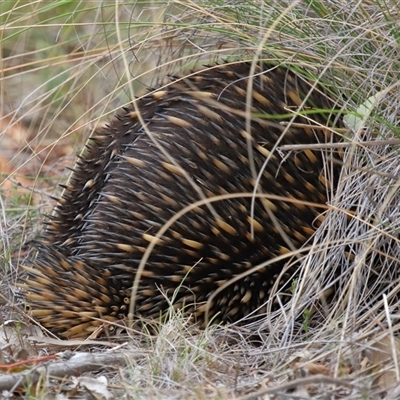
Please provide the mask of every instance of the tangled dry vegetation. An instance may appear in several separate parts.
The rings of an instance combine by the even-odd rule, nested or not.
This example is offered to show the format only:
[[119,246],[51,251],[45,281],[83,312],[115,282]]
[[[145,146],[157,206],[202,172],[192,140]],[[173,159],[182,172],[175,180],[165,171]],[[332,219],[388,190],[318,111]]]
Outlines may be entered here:
[[[62,394],[67,398],[93,398],[277,399],[290,398],[339,399],[395,399],[400,397],[399,342],[397,338],[400,276],[397,270],[400,255],[399,172],[399,25],[400,7],[397,1],[272,1],[214,0],[142,2],[55,1],[51,2],[3,2],[0,6],[1,75],[0,80],[0,199],[1,203],[0,286],[0,387],[2,399],[19,395],[40,399]],[[331,200],[325,221],[301,253],[302,259],[291,302],[259,323],[240,328],[211,328],[202,333],[178,314],[156,328],[157,336],[139,332],[105,341],[61,342],[44,336],[34,323],[22,315],[23,299],[14,284],[22,278],[17,267],[33,256],[32,241],[40,235],[42,215],[50,212],[60,191],[57,184],[65,182],[74,160],[88,137],[120,108],[150,87],[161,85],[167,73],[192,70],[196,65],[238,60],[272,59],[303,68],[333,95],[348,124],[342,149],[343,163],[339,185]]]

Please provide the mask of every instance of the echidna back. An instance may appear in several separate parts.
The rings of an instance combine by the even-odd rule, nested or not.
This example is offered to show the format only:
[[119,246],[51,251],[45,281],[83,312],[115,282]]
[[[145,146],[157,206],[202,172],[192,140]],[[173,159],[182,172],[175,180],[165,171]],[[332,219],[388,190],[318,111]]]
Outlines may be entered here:
[[[28,268],[29,278],[26,286],[33,314],[44,326],[65,337],[86,336],[100,324],[102,319],[113,321],[126,317],[133,282],[140,262],[149,244],[165,223],[183,209],[198,201],[228,194],[228,198],[193,208],[171,225],[154,248],[143,270],[135,303],[135,317],[158,318],[167,310],[172,298],[175,308],[182,308],[196,320],[204,323],[205,310],[210,306],[210,317],[217,321],[236,321],[252,313],[264,315],[269,301],[275,306],[270,290],[275,286],[283,303],[290,297],[290,284],[297,266],[284,267],[288,259],[275,262],[227,286],[228,281],[262,263],[301,247],[308,240],[319,223],[319,217],[337,180],[338,167],[330,165],[331,151],[307,146],[339,140],[328,126],[340,125],[335,115],[328,112],[334,108],[327,96],[316,89],[310,92],[312,84],[288,70],[268,65],[256,68],[256,74],[249,79],[250,64],[241,63],[212,67],[183,78],[176,78],[171,84],[136,101],[135,106],[124,110],[102,131],[92,138],[80,159],[57,207],[33,268]],[[300,151],[279,150],[283,145],[304,144]],[[220,291],[206,308],[207,301],[219,289]]]

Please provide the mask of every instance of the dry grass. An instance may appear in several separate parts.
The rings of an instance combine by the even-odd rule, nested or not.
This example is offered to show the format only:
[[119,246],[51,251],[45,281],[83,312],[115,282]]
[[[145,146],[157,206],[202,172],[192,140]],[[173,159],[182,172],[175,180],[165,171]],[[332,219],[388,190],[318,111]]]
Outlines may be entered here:
[[[0,3],[0,49],[1,53],[0,100],[0,199],[1,213],[0,276],[1,292],[4,296],[0,317],[9,322],[2,325],[0,347],[7,362],[17,359],[16,352],[23,348],[31,357],[54,351],[54,344],[34,345],[25,336],[32,334],[33,324],[19,325],[12,309],[19,301],[14,284],[18,278],[18,267],[31,252],[30,241],[39,235],[41,214],[50,211],[54,204],[49,195],[58,196],[57,183],[64,182],[68,174],[64,167],[73,165],[74,155],[79,153],[88,136],[117,110],[150,86],[160,85],[168,72],[189,70],[198,65],[223,61],[269,59],[279,60],[294,67],[302,67],[331,93],[344,113],[353,113],[373,95],[375,102],[366,115],[358,115],[358,126],[349,126],[342,175],[325,220],[304,255],[299,278],[293,286],[293,301],[260,323],[244,328],[215,328],[200,333],[179,315],[157,328],[158,335],[138,333],[121,346],[130,366],[101,372],[108,380],[108,385],[97,383],[106,399],[110,392],[118,398],[253,399],[313,398],[318,399],[396,398],[400,377],[398,362],[400,347],[396,338],[400,282],[398,270],[399,246],[399,146],[385,142],[399,135],[399,6],[396,1],[324,1],[272,2],[210,0],[206,1],[134,2],[60,1],[53,2],[7,1]],[[63,386],[56,380],[43,380],[40,385],[24,385],[26,398],[44,398],[47,392],[81,393],[79,389]],[[116,343],[90,347],[105,355],[109,345],[117,352]]]

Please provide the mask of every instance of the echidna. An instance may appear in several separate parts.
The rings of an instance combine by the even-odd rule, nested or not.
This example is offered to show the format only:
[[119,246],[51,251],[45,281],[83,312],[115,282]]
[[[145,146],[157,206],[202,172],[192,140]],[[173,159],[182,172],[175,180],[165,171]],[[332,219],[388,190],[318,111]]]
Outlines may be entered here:
[[[338,167],[329,163],[331,149],[307,148],[307,145],[337,141],[337,135],[329,127],[341,125],[329,97],[290,69],[272,65],[261,64],[249,79],[251,64],[242,62],[210,67],[182,78],[173,78],[169,86],[151,92],[120,113],[104,130],[91,138],[72,175],[56,208],[34,264],[26,269],[29,275],[25,286],[32,314],[43,326],[63,337],[87,336],[105,320],[116,321],[127,316],[133,283],[141,260],[149,244],[165,223],[183,209],[200,200],[225,195],[233,196],[196,207],[184,214],[169,227],[156,244],[141,273],[134,309],[134,317],[159,318],[172,303],[201,323],[205,324],[205,312],[209,307],[209,317],[216,321],[236,321],[252,313],[260,315],[266,312],[272,288],[281,288],[280,302],[290,297],[290,281],[297,266],[284,269],[287,260],[281,260],[228,284],[231,279],[266,261],[300,247],[309,239],[318,224],[318,218],[330,192],[337,182]],[[303,144],[303,150],[279,151],[275,148],[290,144]],[[219,291],[206,306],[207,301],[220,287]]]

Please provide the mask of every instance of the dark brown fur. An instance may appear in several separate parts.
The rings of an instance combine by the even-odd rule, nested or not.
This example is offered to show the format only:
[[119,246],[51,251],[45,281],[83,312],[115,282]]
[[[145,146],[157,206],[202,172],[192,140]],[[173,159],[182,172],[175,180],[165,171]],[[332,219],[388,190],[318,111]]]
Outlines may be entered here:
[[[79,161],[56,210],[34,265],[27,268],[29,276],[26,286],[33,316],[43,325],[63,337],[86,336],[100,324],[102,319],[113,321],[126,317],[132,285],[139,263],[150,240],[168,220],[183,208],[201,199],[199,192],[188,181],[187,177],[158,149],[144,130],[133,107],[124,110],[104,130],[91,140]],[[312,144],[339,140],[329,129],[312,129],[317,122],[323,126],[340,125],[335,114],[322,113],[317,110],[334,108],[326,95],[316,90],[310,93],[311,84],[286,69],[263,65],[252,80],[251,119],[246,106],[250,63],[216,66],[176,81],[166,88],[138,100],[136,104],[144,121],[156,140],[188,175],[207,198],[223,194],[254,192],[255,177],[251,174],[246,137],[251,137],[251,155],[257,175],[275,144]],[[281,196],[299,201],[270,200],[266,205],[258,198],[254,202],[255,237],[250,236],[250,198],[241,197],[212,203],[214,214],[206,205],[193,210],[174,223],[155,247],[141,276],[135,309],[135,317],[157,318],[168,309],[168,298],[200,322],[204,322],[204,305],[213,293],[227,281],[261,263],[288,252],[291,244],[297,248],[303,245],[318,224],[316,217],[324,210],[300,202],[326,203],[328,194],[336,184],[338,170],[326,161],[328,150],[281,152],[274,151],[261,178],[258,193]],[[217,295],[211,304],[210,315],[218,321],[236,321],[252,313],[263,314],[272,288],[288,260],[283,260],[261,269],[234,283]],[[290,298],[290,282],[296,267],[292,266],[280,276],[281,302]],[[288,130],[280,121],[291,122],[290,112],[307,111],[307,117],[297,116]],[[270,216],[271,212],[290,240],[283,238]],[[246,115],[251,121],[251,131],[246,135]],[[298,108],[307,95],[303,109]]]

